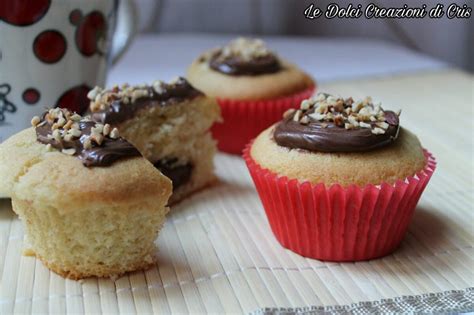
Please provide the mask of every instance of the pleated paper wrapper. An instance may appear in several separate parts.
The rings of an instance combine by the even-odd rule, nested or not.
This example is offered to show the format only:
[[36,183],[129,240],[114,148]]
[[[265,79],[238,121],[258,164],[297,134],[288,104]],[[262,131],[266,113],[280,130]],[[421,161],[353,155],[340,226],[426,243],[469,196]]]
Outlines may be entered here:
[[262,131],[281,119],[284,112],[291,108],[299,108],[301,101],[308,98],[315,92],[316,86],[314,86],[305,90],[293,95],[276,99],[266,100],[247,101],[226,99],[217,99],[220,106],[223,119],[223,123],[217,123],[211,128],[213,136],[218,142],[218,147],[220,151],[233,154],[241,154],[247,143],[258,135]]
[[421,195],[437,166],[433,155],[424,149],[424,154],[427,162],[425,168],[413,176],[397,181],[393,184],[383,183],[379,185],[370,184],[363,187],[352,185],[346,187],[336,184],[327,187],[323,184],[312,184],[281,176],[261,167],[250,156],[251,143],[244,151],[244,158],[261,200],[273,233],[282,246],[306,257],[329,261],[354,261],[367,260],[384,256],[391,253],[397,248],[404,236]]

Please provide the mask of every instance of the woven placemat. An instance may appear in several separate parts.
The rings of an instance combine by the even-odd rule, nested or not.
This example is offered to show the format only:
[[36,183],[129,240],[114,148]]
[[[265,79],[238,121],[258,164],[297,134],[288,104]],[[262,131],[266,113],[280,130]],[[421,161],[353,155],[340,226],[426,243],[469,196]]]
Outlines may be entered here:
[[265,308],[252,313],[252,315],[268,315],[272,314],[279,315],[304,314],[346,314],[350,313],[357,314],[394,314],[421,313],[425,314],[429,313],[442,314],[454,314],[462,312],[471,312],[474,308],[474,303],[473,299],[474,293],[474,288],[471,287],[464,290],[454,290],[437,293],[433,293],[411,296],[404,296],[391,299],[384,299],[377,301],[363,302],[340,306],[317,306],[298,308]]
[[[437,157],[438,167],[418,206],[407,235],[399,249],[392,255],[368,262],[346,263],[327,263],[304,258],[282,248],[273,236],[243,160],[238,157],[221,154],[216,157],[217,173],[221,180],[219,184],[188,199],[173,208],[157,242],[160,249],[156,266],[146,271],[132,273],[116,280],[91,278],[81,281],[66,280],[48,270],[35,258],[21,255],[24,236],[22,224],[11,210],[9,200],[0,200],[0,314],[21,313],[83,313],[94,314],[193,313],[342,312],[398,311],[401,304],[416,311],[450,312],[472,310],[474,278],[472,161],[472,140],[469,133],[442,123],[446,119],[457,121],[456,125],[472,127],[472,114],[466,94],[453,94],[455,84],[466,92],[471,83],[462,73],[450,72],[353,83],[344,82],[325,87],[329,91],[337,90],[344,95],[374,94],[393,108],[396,100],[403,100],[403,123],[419,135],[424,145]],[[434,93],[439,82],[444,82],[445,94],[419,95],[408,89],[412,86],[425,89],[425,93]],[[445,111],[441,103],[447,101],[463,104],[456,114]],[[428,108],[418,104],[431,104]]]

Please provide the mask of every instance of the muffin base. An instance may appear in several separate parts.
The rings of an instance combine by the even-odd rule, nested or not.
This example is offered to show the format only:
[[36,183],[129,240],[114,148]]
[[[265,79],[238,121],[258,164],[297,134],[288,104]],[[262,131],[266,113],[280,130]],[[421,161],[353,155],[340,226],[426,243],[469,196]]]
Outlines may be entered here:
[[94,277],[110,278],[110,279],[114,280],[128,272],[146,270],[152,267],[155,263],[155,259],[153,259],[153,262],[137,262],[129,266],[129,268],[124,269],[122,268],[118,268],[114,270],[107,268],[96,268],[93,273],[81,273],[76,270],[72,269],[67,270],[62,268],[61,266],[54,263],[50,262],[34,252],[34,256],[38,259],[49,269],[55,273],[65,278],[73,280],[79,280]]
[[170,200],[170,204],[176,203],[193,193],[213,183],[215,179],[213,160],[216,150],[216,143],[209,130],[213,123],[220,119],[220,110],[215,100],[204,96],[198,97],[167,106],[157,106],[146,108],[138,112],[135,117],[124,122],[119,125],[120,134],[137,148],[143,155],[147,159],[154,164],[164,159],[177,159],[179,165],[189,164],[193,166],[190,180],[180,186],[174,187],[173,194]]
[[12,203],[14,210],[26,224],[28,241],[35,256],[42,261],[45,266],[62,276],[75,280],[90,277],[106,277],[115,278],[127,272],[144,269],[152,265],[155,261],[156,248],[154,242],[163,223],[169,208],[158,205],[152,206],[153,200],[148,200],[143,203],[131,204],[127,206],[119,206],[91,205],[87,208],[75,209],[66,213],[52,205],[44,204],[40,207],[32,206],[35,202],[13,198]]
[[283,177],[263,168],[253,160],[250,154],[251,143],[245,149],[243,155],[265,210],[271,229],[282,246],[306,257],[329,261],[356,261],[373,259],[390,254],[398,247],[405,234],[419,199],[436,167],[436,162],[432,154],[425,150],[426,166],[413,176],[397,181],[393,184],[383,183],[379,185],[369,184],[363,187],[352,185],[345,187],[335,184],[327,187],[323,184],[313,184]]
[[195,193],[213,184],[218,180],[214,173],[214,156],[216,152],[216,144],[214,139],[212,139],[210,132],[206,132],[205,134],[199,135],[192,141],[190,141],[187,149],[182,151],[181,157],[183,157],[193,165],[193,167],[189,181],[173,190],[173,193],[169,201],[169,205],[173,205]]

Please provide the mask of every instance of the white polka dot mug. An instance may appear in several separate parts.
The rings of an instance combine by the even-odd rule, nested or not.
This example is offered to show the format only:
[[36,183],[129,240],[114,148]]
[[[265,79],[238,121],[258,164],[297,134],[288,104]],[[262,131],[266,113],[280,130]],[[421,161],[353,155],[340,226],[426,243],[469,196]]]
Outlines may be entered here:
[[[119,5],[117,0],[0,0],[0,143],[9,136],[29,126],[32,117],[41,114],[46,107],[65,107],[82,114],[88,107],[87,93],[93,86],[105,84],[106,71],[111,61],[117,59],[129,45],[136,29],[136,11],[131,0],[127,0],[120,4],[120,19],[117,18]],[[119,28],[122,32],[114,34],[117,19],[121,25]]]

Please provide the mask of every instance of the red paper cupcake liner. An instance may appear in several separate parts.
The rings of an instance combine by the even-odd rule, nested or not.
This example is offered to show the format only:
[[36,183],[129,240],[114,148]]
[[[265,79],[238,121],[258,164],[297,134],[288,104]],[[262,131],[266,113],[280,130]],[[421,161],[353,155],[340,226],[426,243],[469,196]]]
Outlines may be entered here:
[[218,150],[233,154],[241,154],[246,144],[255,137],[262,131],[281,119],[284,112],[290,108],[298,108],[302,100],[309,98],[315,92],[316,85],[299,93],[286,97],[270,100],[247,101],[224,99],[217,99],[220,106],[223,119],[223,123],[215,123],[211,129],[213,136],[218,142]]
[[413,176],[398,181],[393,184],[384,183],[380,185],[369,184],[364,187],[353,185],[346,187],[336,184],[327,187],[323,184],[315,185],[278,175],[258,165],[250,156],[251,143],[245,149],[243,155],[261,200],[273,232],[282,246],[306,257],[329,261],[354,261],[367,260],[387,255],[394,251],[399,245],[404,236],[421,195],[436,167],[436,160],[429,151],[423,150],[427,162],[425,168]]

